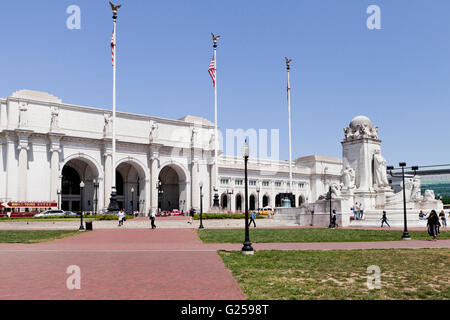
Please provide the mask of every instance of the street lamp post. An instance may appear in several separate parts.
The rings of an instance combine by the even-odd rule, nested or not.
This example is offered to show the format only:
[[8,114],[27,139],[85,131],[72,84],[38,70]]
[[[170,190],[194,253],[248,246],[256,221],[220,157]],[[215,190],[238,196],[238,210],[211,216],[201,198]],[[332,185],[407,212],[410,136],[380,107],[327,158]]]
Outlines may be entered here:
[[257,190],[256,188],[258,200],[257,203],[258,208],[257,211],[259,215],[260,211],[260,193],[261,189],[259,185],[258,184]]
[[229,191],[227,188],[227,195],[229,196],[229,200],[227,204],[228,209],[231,213],[231,199],[234,192],[234,190]]
[[204,229],[202,218],[203,210],[203,182],[200,182],[200,224],[199,229]]
[[131,207],[132,210],[131,210],[134,216],[134,194],[135,190],[133,186],[131,189],[131,205],[132,209]]
[[85,229],[83,223],[83,190],[85,186],[85,183],[82,181],[81,180],[80,187],[80,224],[79,231],[84,231]]
[[161,199],[164,192],[162,188],[162,182],[159,180],[156,187],[157,187],[158,193],[158,197],[157,212],[161,211],[160,210],[160,197]]
[[334,228],[334,226],[332,222],[332,189],[330,185],[328,194],[329,198],[329,209],[330,221],[329,228]]
[[58,209],[61,209],[61,189],[59,189],[57,190],[58,204]]
[[[408,231],[407,226],[407,212],[406,203],[405,172],[406,163],[402,162],[398,164],[400,166],[402,170],[402,174],[401,174],[403,186],[402,185],[403,193],[403,197],[404,217],[404,230],[402,238],[404,240],[411,240],[411,237]],[[391,170],[395,170],[393,166],[388,166],[386,169],[390,171],[390,175],[393,177],[400,177],[400,175],[394,175]],[[415,177],[419,168],[418,166],[414,166],[410,168],[414,171],[414,177]]]
[[246,139],[244,146],[243,145],[242,152],[244,158],[245,170],[245,240],[243,244],[242,253],[245,254],[254,254],[254,250],[250,241],[249,230],[249,221],[248,198],[248,177],[247,168],[249,156],[249,147]]

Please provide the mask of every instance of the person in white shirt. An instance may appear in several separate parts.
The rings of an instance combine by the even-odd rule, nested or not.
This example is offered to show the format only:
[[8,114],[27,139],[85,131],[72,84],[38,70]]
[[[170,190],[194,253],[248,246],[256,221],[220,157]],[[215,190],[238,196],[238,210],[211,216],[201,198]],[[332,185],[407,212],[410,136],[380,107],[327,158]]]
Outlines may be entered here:
[[125,218],[125,214],[123,210],[120,210],[118,214],[118,218],[119,222],[118,226],[122,226]]
[[364,206],[361,202],[359,208],[359,219],[363,219],[364,210]]
[[151,222],[151,228],[154,229],[156,228],[155,222],[156,216],[153,210],[150,214],[150,217],[149,215]]

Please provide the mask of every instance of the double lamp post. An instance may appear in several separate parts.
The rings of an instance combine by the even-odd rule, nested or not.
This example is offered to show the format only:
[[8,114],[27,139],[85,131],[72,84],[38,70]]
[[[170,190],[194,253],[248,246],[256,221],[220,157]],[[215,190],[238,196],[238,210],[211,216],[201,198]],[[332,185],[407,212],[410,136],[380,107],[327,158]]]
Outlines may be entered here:
[[[400,174],[396,175],[393,174],[392,170],[393,170],[397,169],[392,166],[387,166],[387,170],[389,170],[389,174],[393,177],[402,177],[402,181],[403,185],[402,184],[403,194],[403,198],[404,220],[404,230],[402,238],[404,240],[411,240],[411,238],[407,228],[407,218],[406,197],[406,193],[405,188],[406,190],[405,179],[405,171],[406,163],[402,161],[399,165],[402,171],[401,176]],[[419,168],[418,166],[413,166],[411,168],[414,172],[414,176],[412,177],[415,177]]]

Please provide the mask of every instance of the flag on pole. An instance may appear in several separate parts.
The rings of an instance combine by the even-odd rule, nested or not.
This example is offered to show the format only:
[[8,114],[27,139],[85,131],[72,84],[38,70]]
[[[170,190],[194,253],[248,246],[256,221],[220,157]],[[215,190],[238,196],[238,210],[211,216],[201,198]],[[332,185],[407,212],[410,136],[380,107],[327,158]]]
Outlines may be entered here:
[[216,67],[215,60],[213,59],[210,64],[209,69],[210,70],[208,70],[211,77],[213,81],[213,85],[215,88],[216,82]]
[[114,67],[114,63],[115,47],[115,43],[114,32],[113,32],[111,40],[111,46],[112,60],[112,64]]

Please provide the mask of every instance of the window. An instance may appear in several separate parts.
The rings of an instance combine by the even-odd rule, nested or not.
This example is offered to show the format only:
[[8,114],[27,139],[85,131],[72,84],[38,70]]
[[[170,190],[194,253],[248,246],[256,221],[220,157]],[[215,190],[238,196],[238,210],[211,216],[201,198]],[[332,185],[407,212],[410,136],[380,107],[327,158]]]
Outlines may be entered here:
[[256,180],[250,180],[249,183],[250,186],[256,186],[257,183]]
[[276,183],[275,181],[275,187],[281,187],[281,182],[277,181]]
[[299,182],[298,187],[301,189],[305,188],[305,183],[300,183]]
[[235,181],[235,185],[238,186],[242,186],[243,184],[243,180],[241,179],[236,179]]
[[268,187],[270,185],[270,181],[263,181],[262,184],[263,187]]
[[229,183],[229,179],[223,178],[221,180],[221,184],[224,185],[228,185]]

